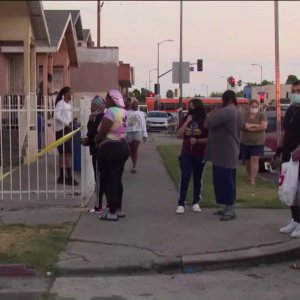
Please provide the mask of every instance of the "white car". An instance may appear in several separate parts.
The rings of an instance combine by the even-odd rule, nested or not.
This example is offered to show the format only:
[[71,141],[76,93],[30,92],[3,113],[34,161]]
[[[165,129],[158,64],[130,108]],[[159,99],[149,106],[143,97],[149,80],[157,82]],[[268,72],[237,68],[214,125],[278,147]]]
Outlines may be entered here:
[[146,123],[147,131],[154,130],[160,131],[169,129],[169,121],[170,117],[169,117],[168,113],[167,113],[163,111],[149,111],[147,115],[147,119]]

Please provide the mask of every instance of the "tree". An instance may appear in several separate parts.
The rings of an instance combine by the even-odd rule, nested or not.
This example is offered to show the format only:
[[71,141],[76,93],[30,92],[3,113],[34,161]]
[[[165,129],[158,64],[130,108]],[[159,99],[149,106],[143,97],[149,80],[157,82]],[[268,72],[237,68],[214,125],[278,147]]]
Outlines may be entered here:
[[262,83],[250,82],[247,83],[247,86],[261,86],[261,84],[264,86],[272,84],[274,84],[274,81],[269,81],[265,79],[265,80],[262,81]]
[[145,99],[150,95],[150,91],[148,89],[142,88],[140,89],[142,90],[135,89],[132,91],[132,95],[141,103],[145,103]]
[[286,81],[286,84],[291,84],[298,80],[298,79],[296,75],[289,75]]
[[236,93],[237,97],[244,97],[244,91],[242,90],[240,91],[239,91]]
[[174,94],[173,90],[169,89],[166,93],[166,97],[169,98],[173,98],[174,96]]

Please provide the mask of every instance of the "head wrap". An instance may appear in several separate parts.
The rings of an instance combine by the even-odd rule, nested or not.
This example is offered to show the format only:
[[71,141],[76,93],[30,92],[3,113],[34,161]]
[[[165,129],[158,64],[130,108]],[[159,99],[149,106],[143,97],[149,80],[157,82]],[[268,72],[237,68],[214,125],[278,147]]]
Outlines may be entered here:
[[112,99],[116,106],[123,108],[125,107],[124,100],[122,94],[120,93],[121,92],[115,89],[113,89],[108,92],[108,96]]
[[92,99],[92,103],[96,104],[99,108],[105,108],[105,102],[104,100],[101,96],[97,95]]

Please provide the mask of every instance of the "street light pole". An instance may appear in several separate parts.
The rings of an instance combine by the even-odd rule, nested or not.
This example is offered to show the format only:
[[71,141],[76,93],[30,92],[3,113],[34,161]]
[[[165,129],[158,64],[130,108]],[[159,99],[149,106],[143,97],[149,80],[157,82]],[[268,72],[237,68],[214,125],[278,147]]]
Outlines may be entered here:
[[183,93],[182,86],[183,88],[182,79],[182,61],[183,49],[182,45],[183,41],[183,4],[182,0],[180,2],[180,50],[179,74],[179,114],[179,121],[181,121],[182,117],[183,98]]
[[263,79],[262,75],[263,71],[263,66],[259,64],[253,63],[251,65],[260,67],[260,69],[261,73],[260,71],[261,79],[261,90],[260,88],[261,92],[263,92],[263,81],[262,77]]
[[148,86],[150,92],[151,90],[151,72],[157,70],[156,68],[149,70],[149,85]]
[[[159,60],[160,55],[159,53],[160,45],[165,42],[172,42],[175,40],[169,39],[165,40],[164,40],[160,42],[158,42],[157,49],[157,84],[159,87],[159,77],[160,79],[159,70],[159,63],[160,65]],[[160,94],[160,91],[159,92]]]

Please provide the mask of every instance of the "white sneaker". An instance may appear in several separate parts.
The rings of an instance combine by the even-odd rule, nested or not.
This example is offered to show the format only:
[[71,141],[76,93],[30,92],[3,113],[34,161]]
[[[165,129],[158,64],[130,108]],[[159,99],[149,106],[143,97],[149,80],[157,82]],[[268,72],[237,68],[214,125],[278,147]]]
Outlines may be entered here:
[[200,208],[199,204],[194,204],[192,207],[193,212],[201,212],[201,208]]
[[300,238],[300,225],[299,222],[295,230],[291,233],[291,237],[294,238]]
[[178,206],[176,210],[176,214],[183,214],[185,209],[184,206]]
[[290,223],[287,226],[280,228],[280,233],[285,233],[289,234],[293,232],[299,224],[299,223],[296,222],[292,219]]

